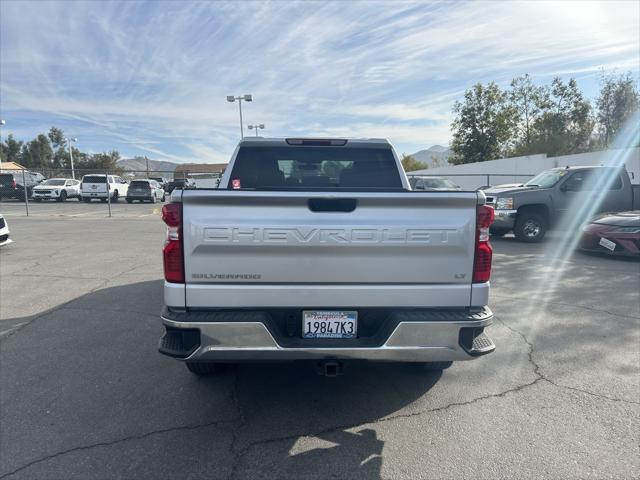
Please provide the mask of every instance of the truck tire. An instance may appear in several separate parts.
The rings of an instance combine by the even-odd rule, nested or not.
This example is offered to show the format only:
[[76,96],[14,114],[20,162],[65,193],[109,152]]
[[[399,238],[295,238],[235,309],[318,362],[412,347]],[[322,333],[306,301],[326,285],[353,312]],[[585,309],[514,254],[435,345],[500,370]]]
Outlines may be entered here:
[[490,233],[492,236],[501,237],[507,234],[510,230],[508,229],[503,229],[497,228],[495,229],[490,229]]
[[205,376],[214,374],[220,372],[222,369],[221,365],[216,363],[194,362],[186,362],[186,366],[189,371],[194,374],[200,376]]
[[544,237],[548,228],[546,220],[542,215],[532,212],[525,212],[521,214],[518,214],[514,230],[515,236],[518,240],[529,243],[536,243],[541,241]]

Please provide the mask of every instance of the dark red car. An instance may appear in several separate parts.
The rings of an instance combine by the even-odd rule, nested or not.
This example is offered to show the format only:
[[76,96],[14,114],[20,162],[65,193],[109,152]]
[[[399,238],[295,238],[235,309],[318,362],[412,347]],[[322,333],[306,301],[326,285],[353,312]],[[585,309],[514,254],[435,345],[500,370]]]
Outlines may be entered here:
[[628,256],[633,257],[640,258],[640,210],[634,211],[603,214],[584,227],[582,237],[580,243],[579,248],[585,251],[604,253],[612,255]]

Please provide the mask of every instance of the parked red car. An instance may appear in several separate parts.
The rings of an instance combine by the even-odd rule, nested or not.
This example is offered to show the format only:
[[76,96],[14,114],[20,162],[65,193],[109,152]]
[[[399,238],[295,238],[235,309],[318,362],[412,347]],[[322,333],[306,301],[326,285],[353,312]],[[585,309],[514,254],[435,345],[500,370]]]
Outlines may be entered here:
[[640,210],[616,213],[610,213],[599,216],[590,223],[584,227],[582,236],[579,247],[585,251],[640,258]]

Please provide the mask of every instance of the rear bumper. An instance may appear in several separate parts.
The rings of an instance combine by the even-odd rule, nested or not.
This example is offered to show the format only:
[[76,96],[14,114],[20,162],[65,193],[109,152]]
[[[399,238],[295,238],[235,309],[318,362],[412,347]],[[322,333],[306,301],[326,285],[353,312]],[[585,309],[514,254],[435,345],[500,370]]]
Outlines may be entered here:
[[86,198],[107,198],[107,192],[98,192],[92,191],[84,192],[85,191],[81,192],[81,196],[83,199]]
[[492,323],[493,314],[487,306],[475,312],[458,309],[435,310],[429,309],[418,309],[390,311],[386,321],[387,332],[382,331],[382,338],[364,341],[334,340],[332,345],[313,347],[313,340],[302,340],[298,337],[285,338],[270,320],[269,313],[258,311],[219,311],[175,312],[165,308],[162,318],[166,331],[160,342],[159,352],[182,360],[208,362],[267,361],[349,359],[380,361],[419,362],[469,360],[492,352],[496,347],[483,330]]
[[0,188],[0,197],[8,198],[23,199],[24,197],[24,191],[23,189],[13,188]]

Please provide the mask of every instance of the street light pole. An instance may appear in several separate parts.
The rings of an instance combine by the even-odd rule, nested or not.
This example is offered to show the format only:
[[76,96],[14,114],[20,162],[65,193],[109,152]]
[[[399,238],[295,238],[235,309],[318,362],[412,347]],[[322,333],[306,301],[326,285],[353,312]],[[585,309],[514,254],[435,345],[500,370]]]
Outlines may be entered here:
[[231,95],[226,97],[228,102],[232,103],[236,100],[238,100],[239,108],[240,123],[241,139],[243,139],[243,130],[242,107],[242,101],[244,100],[248,102],[252,101],[252,94],[246,94],[241,96],[235,96]]
[[76,142],[77,142],[78,138],[73,138],[69,139],[67,138],[64,140],[66,140],[68,147],[70,156],[70,160],[72,175],[72,177],[75,181],[75,175],[73,159],[72,152],[71,141]]
[[[0,122],[0,126],[4,126],[6,123],[4,119],[1,119]],[[2,158],[0,155],[0,172],[2,169]],[[0,146],[2,143],[2,138],[1,129],[0,132]],[[8,154],[8,150],[7,148],[7,152]]]
[[266,125],[262,124],[257,124],[255,125],[248,125],[248,129],[251,130],[255,129],[255,136],[258,137],[258,130],[260,129],[264,129]]

